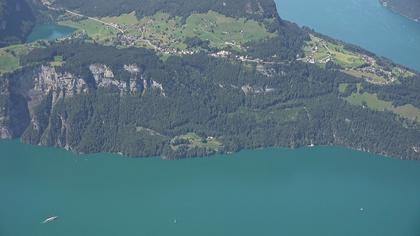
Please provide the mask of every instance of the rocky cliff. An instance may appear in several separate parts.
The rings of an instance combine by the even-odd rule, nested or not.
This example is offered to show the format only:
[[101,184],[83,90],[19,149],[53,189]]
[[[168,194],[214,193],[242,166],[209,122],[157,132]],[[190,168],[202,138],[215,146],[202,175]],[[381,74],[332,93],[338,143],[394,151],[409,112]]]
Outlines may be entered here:
[[79,94],[83,92],[87,92],[88,88],[86,82],[81,78],[79,78],[69,72],[65,72],[61,73],[56,71],[55,67],[49,66],[41,66],[38,73],[33,77],[33,88],[28,92],[30,107],[38,105],[41,100],[48,96],[51,96],[53,106],[61,99]]
[[128,81],[122,81],[115,77],[114,73],[111,68],[106,65],[100,64],[93,64],[89,66],[89,68],[95,80],[95,83],[98,88],[114,88],[118,90],[121,95],[128,94],[134,95],[140,93],[144,94],[148,89],[152,89],[157,91],[161,96],[166,96],[163,86],[159,83],[153,80],[149,79],[145,79],[143,74],[138,66],[134,64],[128,65],[123,66],[124,70],[130,73],[130,77]]
[[90,85],[86,82],[86,78],[82,78],[61,68],[57,68],[49,65],[43,65],[22,71],[0,78],[0,138],[4,139],[21,137],[29,143],[40,144],[53,145],[72,149],[71,145],[62,139],[51,140],[48,134],[51,124],[51,119],[59,119],[61,134],[65,135],[69,127],[66,114],[56,114],[56,117],[51,117],[58,103],[62,102],[78,95],[93,93],[99,88],[117,91],[120,96],[129,95],[136,95],[141,96],[145,95],[148,91],[152,91],[163,97],[167,96],[162,84],[154,80],[146,78],[139,67],[135,64],[124,65],[120,70],[124,70],[130,74],[129,81],[119,80],[110,67],[103,64],[97,63],[88,66],[95,83],[94,85]]

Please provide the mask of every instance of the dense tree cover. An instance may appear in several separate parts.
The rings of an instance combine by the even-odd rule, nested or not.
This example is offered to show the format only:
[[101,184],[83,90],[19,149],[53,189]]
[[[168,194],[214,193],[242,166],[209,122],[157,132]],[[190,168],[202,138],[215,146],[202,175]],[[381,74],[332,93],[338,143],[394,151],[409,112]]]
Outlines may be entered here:
[[279,36],[267,39],[263,41],[247,45],[248,47],[247,54],[257,58],[269,59],[267,60],[271,61],[277,61],[292,60],[296,59],[297,55],[302,55],[303,53],[302,49],[305,41],[309,40],[309,35],[295,24],[285,21],[279,21],[279,24],[272,24],[272,31],[277,31]]
[[412,104],[418,108],[420,108],[420,76],[416,76],[418,77],[406,78],[407,79],[401,78],[399,79],[400,83],[396,83],[386,86],[379,86],[366,83],[363,87],[367,91],[378,94],[378,95],[382,100],[391,101],[397,106],[408,104]]
[[[119,152],[132,156],[148,156],[161,155],[171,158],[206,155],[217,152],[228,152],[248,148],[279,146],[299,147],[313,143],[320,145],[342,145],[383,154],[407,158],[419,158],[419,154],[412,149],[420,139],[420,129],[404,127],[394,114],[374,111],[350,105],[341,98],[338,89],[339,84],[348,83],[350,87],[363,81],[332,69],[322,69],[314,65],[297,62],[266,66],[271,72],[271,76],[262,75],[253,64],[244,64],[226,59],[214,58],[204,54],[180,57],[173,56],[162,62],[152,51],[144,49],[119,49],[92,44],[73,42],[53,45],[47,48],[35,50],[21,60],[30,67],[50,61],[56,55],[62,56],[66,62],[61,70],[77,74],[90,83],[91,88],[88,93],[61,100],[53,107],[48,96],[35,110],[32,117],[36,122],[36,128],[33,122],[21,134],[25,142],[71,148],[75,151],[84,153],[104,151]],[[144,80],[150,78],[162,84],[165,90],[166,98],[151,90],[143,94],[121,94],[112,88],[96,88],[88,68],[90,63],[102,63],[110,66],[116,75],[116,79],[124,78],[123,64],[137,64],[142,68]],[[224,145],[221,150],[182,146],[177,149],[171,148],[171,141],[178,136],[193,132],[204,138],[209,136],[216,137]],[[25,93],[22,84],[26,84],[22,71],[2,80],[12,81],[16,95]],[[247,94],[243,91],[244,87],[252,88]],[[12,119],[19,120],[21,115],[14,115]],[[27,111],[22,104],[23,113]]]
[[[30,120],[29,112],[27,105],[27,99],[15,89],[16,86],[13,74],[9,79],[3,78],[0,77],[0,126],[5,127],[9,127],[9,132],[12,137],[19,137],[27,128],[29,124]],[[18,74],[22,75],[26,74],[24,70],[17,72]]]
[[277,18],[278,15],[274,1],[270,0],[205,0],[207,1],[199,0],[116,0],[112,1],[106,0],[92,0],[88,1],[82,0],[74,0],[70,1],[66,0],[56,0],[55,3],[59,6],[69,9],[77,10],[86,15],[93,16],[115,16],[135,11],[138,17],[141,17],[153,15],[158,11],[162,11],[174,16],[180,16],[185,18],[194,13],[204,13],[212,10],[231,17],[246,17],[256,19]]
[[[112,47],[106,47],[107,50],[103,50],[105,47],[99,45],[87,44],[82,41],[77,40],[72,43],[65,42],[51,45],[48,49],[41,49],[35,50],[21,58],[21,64],[26,65],[38,64],[49,61],[52,61],[55,56],[62,56],[64,61],[66,62],[61,69],[63,71],[70,71],[86,80],[87,83],[91,85],[94,83],[88,67],[90,64],[97,63],[111,65],[109,66],[120,74],[117,74],[120,79],[127,80],[129,76],[122,70],[123,65],[135,62],[142,68],[147,67],[159,66],[162,63],[153,51],[141,48],[133,48],[119,49]],[[98,53],[97,53],[93,50],[98,50]]]
[[[216,11],[228,16],[252,18],[264,23],[270,32],[277,32],[278,36],[262,41],[245,45],[246,55],[275,63],[253,64],[227,58],[214,58],[203,52],[187,56],[171,56],[163,61],[151,50],[139,48],[129,48],[123,49],[84,42],[76,39],[46,44],[19,59],[24,68],[0,78],[0,126],[8,128],[13,137],[20,137],[27,143],[64,147],[80,153],[105,152],[116,152],[132,156],[150,156],[161,155],[170,158],[177,158],[208,155],[219,152],[232,152],[240,149],[279,146],[298,147],[312,144],[323,145],[342,145],[358,149],[404,158],[420,159],[420,155],[415,147],[419,146],[420,128],[417,123],[404,120],[392,113],[374,111],[349,104],[342,98],[358,90],[356,85],[361,83],[364,90],[377,94],[381,99],[393,101],[397,104],[412,104],[419,107],[420,78],[401,79],[399,84],[384,86],[373,85],[341,72],[338,65],[329,62],[324,68],[296,61],[296,57],[302,54],[302,48],[310,33],[326,38],[308,29],[301,30],[297,25],[279,19],[272,0],[212,0],[208,1],[196,0],[117,0],[113,1],[103,0],[86,1],[76,0],[55,0],[57,5],[93,16],[109,16],[136,11],[139,17],[155,14],[159,10],[175,16],[188,17],[191,13]],[[53,102],[53,90],[34,107],[29,106],[33,97],[33,79],[41,65],[49,64],[57,56],[63,57],[64,65],[55,68],[60,72],[69,72],[84,80],[89,88],[87,92]],[[134,79],[140,84],[151,80],[163,86],[165,96],[153,89],[143,90],[137,93],[123,92],[115,86],[98,87],[88,66],[97,63],[109,66],[118,82],[128,84],[134,77],[123,66],[135,64],[141,69]],[[392,62],[377,57],[356,46],[344,44],[347,49],[374,56],[384,66],[393,66]],[[185,43],[191,48],[200,47],[208,49],[208,42],[195,38],[188,38]],[[179,138],[189,133],[197,134],[203,145],[199,146]],[[223,146],[215,148],[205,145],[208,137],[215,137]],[[343,94],[338,88],[344,83],[348,84]]]
[[198,37],[187,37],[184,42],[187,46],[189,49],[196,48],[200,48],[204,49],[208,51],[211,51],[210,44],[211,43],[207,40],[203,40]]
[[30,6],[25,0],[0,0],[0,48],[10,44],[19,43],[25,41],[26,37],[31,31],[34,25],[35,18]]

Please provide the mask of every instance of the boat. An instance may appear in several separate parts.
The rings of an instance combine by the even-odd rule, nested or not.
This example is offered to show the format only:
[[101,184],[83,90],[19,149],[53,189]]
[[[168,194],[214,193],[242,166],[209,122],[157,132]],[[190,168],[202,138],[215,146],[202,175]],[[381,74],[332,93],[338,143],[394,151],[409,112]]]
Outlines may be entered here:
[[49,223],[56,220],[57,218],[58,220],[58,216],[51,216],[53,217],[49,217],[45,219],[42,223],[44,224]]

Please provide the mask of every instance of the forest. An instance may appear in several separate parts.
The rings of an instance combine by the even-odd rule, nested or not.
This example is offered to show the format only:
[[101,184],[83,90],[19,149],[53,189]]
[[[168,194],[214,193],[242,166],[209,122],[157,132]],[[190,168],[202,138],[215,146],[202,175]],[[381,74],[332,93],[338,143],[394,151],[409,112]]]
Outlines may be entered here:
[[[167,158],[180,158],[238,151],[245,148],[256,148],[277,146],[298,147],[309,145],[342,145],[392,156],[416,159],[420,157],[413,149],[420,139],[420,133],[418,123],[402,119],[389,112],[381,112],[350,105],[341,98],[338,88],[341,83],[365,84],[363,80],[346,75],[332,66],[327,69],[297,61],[286,65],[277,64],[270,67],[272,75],[268,77],[258,72],[255,65],[233,62],[228,59],[214,58],[203,53],[190,56],[172,56],[163,62],[149,49],[119,49],[79,41],[55,43],[47,48],[36,49],[21,59],[29,69],[50,61],[59,54],[66,63],[59,70],[69,72],[83,78],[90,88],[89,92],[63,99],[53,106],[49,96],[32,112],[31,122],[24,99],[26,73],[31,74],[33,69],[22,70],[1,80],[3,84],[7,82],[12,92],[8,97],[3,97],[3,102],[7,108],[7,101],[15,103],[14,107],[8,107],[16,136],[29,143],[66,147],[76,152],[87,153],[107,151],[132,156],[163,156]],[[128,82],[130,77],[122,68],[127,64],[135,64],[142,68],[141,80],[153,79],[164,86],[166,97],[151,90],[141,94],[122,94],[112,87],[99,89],[88,69],[93,62],[108,65],[119,80]],[[406,93],[395,101],[414,103],[417,98],[415,94]],[[200,138],[199,145],[189,145],[190,141],[179,139],[191,133]],[[388,88],[401,91],[412,84],[404,83]],[[206,145],[210,136],[218,140],[216,145]],[[392,91],[383,90],[380,94],[384,97]],[[367,89],[377,89],[366,84]],[[245,93],[244,86],[251,88]]]
[[153,15],[160,10],[173,16],[180,16],[185,18],[194,13],[205,13],[210,10],[215,11],[230,17],[244,17],[263,20],[269,18],[277,18],[278,16],[274,1],[268,0],[250,0],[246,1],[240,0],[227,0],[223,1],[217,0],[208,0],[204,1],[200,0],[114,0],[116,1],[100,0],[89,1],[81,0],[74,0],[70,1],[66,0],[56,0],[55,3],[59,6],[69,9],[77,10],[86,15],[93,16],[118,16],[125,13],[129,13],[135,11],[139,18]]
[[0,47],[3,47],[12,44],[20,43],[24,42],[34,26],[35,17],[29,4],[24,0],[0,0]]
[[[359,104],[350,102],[349,97],[367,94],[383,102],[388,102],[395,107],[409,105],[416,109],[420,109],[420,78],[418,73],[411,72],[412,76],[402,76],[394,83],[383,85],[370,83],[366,80],[344,73],[340,65],[330,62],[322,66],[297,60],[304,53],[303,48],[312,35],[334,42],[339,42],[279,18],[272,0],[189,1],[179,0],[159,1],[143,0],[125,0],[107,1],[56,0],[54,4],[92,16],[114,16],[135,11],[138,17],[154,15],[158,11],[185,18],[194,13],[214,11],[236,18],[241,17],[256,20],[266,26],[267,30],[276,35],[257,41],[250,41],[233,57],[222,57],[211,55],[217,50],[210,47],[210,42],[198,37],[187,37],[185,42],[188,47],[200,47],[205,49],[191,55],[168,54],[163,57],[151,49],[136,47],[117,47],[75,37],[51,42],[39,42],[37,46],[19,55],[19,69],[3,74],[0,78],[0,138],[20,138],[26,143],[60,147],[79,153],[113,152],[135,157],[160,156],[171,159],[235,152],[244,149],[268,147],[298,147],[318,145],[337,145],[405,159],[420,159],[420,121],[386,109],[371,109],[365,100]],[[346,50],[371,56],[383,67],[393,68],[393,63],[356,46],[340,42]],[[259,59],[253,60],[238,59],[239,56]]]

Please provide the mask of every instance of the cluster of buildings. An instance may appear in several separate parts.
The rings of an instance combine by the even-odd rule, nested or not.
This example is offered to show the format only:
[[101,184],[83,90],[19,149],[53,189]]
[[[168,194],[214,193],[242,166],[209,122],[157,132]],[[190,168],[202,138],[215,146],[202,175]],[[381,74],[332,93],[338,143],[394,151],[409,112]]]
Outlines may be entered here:
[[[370,78],[372,74],[384,79],[387,83],[391,83],[398,79],[396,78],[391,71],[386,70],[377,64],[375,59],[371,57],[366,55],[360,54],[360,56],[363,61],[364,65],[354,68],[346,68],[346,70],[352,70],[358,72],[368,81],[374,83],[383,83],[383,81],[374,80],[374,78]],[[310,55],[303,58],[298,58],[297,60],[312,64],[318,63],[325,64],[329,62],[334,60],[334,55],[323,40],[321,40],[311,47]],[[324,47],[327,51],[327,55],[323,58],[319,59],[315,59],[317,53],[319,53],[320,47]]]
[[[300,60],[307,63],[313,64],[318,63],[325,64],[333,60],[333,54],[329,48],[327,46],[325,42],[321,39],[320,43],[315,45],[311,48],[311,53],[310,55],[303,58],[299,58],[296,60]],[[315,57],[316,53],[318,53],[320,49],[319,46],[324,47],[327,49],[327,56],[317,61],[316,61]]]
[[[169,45],[162,44],[161,42],[153,42],[153,39],[145,38],[143,33],[147,30],[145,26],[135,26],[135,30],[140,34],[128,34],[130,33],[118,34],[116,40],[117,44],[122,45],[120,46],[130,47],[138,45],[140,43],[145,44],[145,46],[149,46],[163,54],[170,55],[191,55],[195,53],[195,52],[191,50],[174,48]],[[122,29],[126,32],[128,31],[128,27],[118,25],[116,26]],[[171,42],[174,43],[176,42]]]
[[[397,79],[391,71],[383,70],[385,69],[381,67],[376,64],[376,60],[373,58],[366,55],[361,55],[362,59],[366,66],[355,68],[355,70],[362,73],[373,74],[377,75],[379,77],[383,78],[386,82],[387,83],[391,83],[397,80]],[[380,81],[375,81],[371,78],[368,77],[367,80],[370,82],[374,83],[378,83]]]

